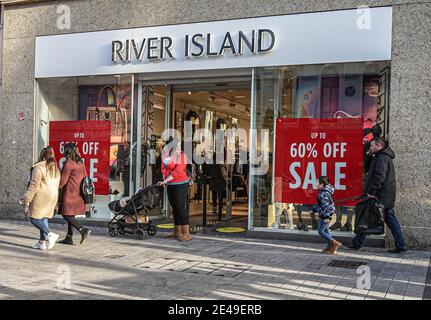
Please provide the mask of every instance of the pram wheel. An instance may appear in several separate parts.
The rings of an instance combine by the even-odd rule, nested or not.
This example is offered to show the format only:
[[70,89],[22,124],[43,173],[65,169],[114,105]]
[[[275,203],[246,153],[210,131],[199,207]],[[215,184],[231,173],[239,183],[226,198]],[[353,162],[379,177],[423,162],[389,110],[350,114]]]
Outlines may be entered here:
[[154,236],[156,234],[157,230],[155,226],[153,225],[149,225],[147,228],[147,234],[150,236]]
[[109,233],[111,237],[117,237],[119,233],[119,225],[116,223],[115,223],[109,226]]
[[135,238],[138,240],[142,240],[144,237],[144,230],[139,228],[140,229],[137,229],[134,233]]

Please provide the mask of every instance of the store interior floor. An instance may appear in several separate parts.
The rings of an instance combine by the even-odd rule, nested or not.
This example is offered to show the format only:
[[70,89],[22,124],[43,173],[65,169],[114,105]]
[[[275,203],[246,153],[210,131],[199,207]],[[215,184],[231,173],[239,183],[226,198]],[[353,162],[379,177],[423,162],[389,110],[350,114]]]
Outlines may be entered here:
[[[226,233],[227,234],[246,234],[248,227],[248,201],[242,201],[234,202],[232,208],[232,213],[229,218],[226,213],[226,205],[223,206],[222,218],[220,221],[218,214],[213,209],[211,199],[207,203],[207,231],[218,234]],[[297,210],[292,210],[290,217],[282,214],[277,222],[276,220],[270,227],[281,230],[288,230],[301,233],[308,233],[317,232],[317,224],[319,221],[318,215],[313,219],[310,211],[303,211],[298,215]],[[336,234],[353,234],[354,222],[353,208],[343,209],[339,208],[331,221],[332,231]],[[202,230],[203,223],[203,205],[202,201],[192,200],[189,205],[190,215],[190,222],[192,230],[196,232]],[[268,217],[259,217],[262,221],[268,222]]]
[[[219,233],[246,233],[248,222],[248,206],[247,199],[239,201],[232,203],[232,211],[230,215],[227,214],[226,209],[226,201],[224,204],[220,221],[218,211],[213,209],[212,200],[207,201],[206,215],[207,229]],[[192,200],[189,205],[191,226],[193,230],[198,231],[200,230],[204,223],[203,208],[203,201],[199,200]]]

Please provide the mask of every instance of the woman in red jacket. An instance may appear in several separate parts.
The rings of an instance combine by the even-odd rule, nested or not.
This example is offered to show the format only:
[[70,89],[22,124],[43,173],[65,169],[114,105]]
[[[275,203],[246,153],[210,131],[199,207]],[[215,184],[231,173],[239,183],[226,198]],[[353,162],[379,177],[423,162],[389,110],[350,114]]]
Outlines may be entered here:
[[189,178],[186,171],[187,161],[187,157],[182,151],[178,140],[170,138],[168,142],[171,144],[166,145],[162,152],[162,159],[161,170],[164,180],[158,183],[161,186],[167,186],[167,192],[169,200],[173,210],[175,228],[174,233],[167,237],[178,238],[179,241],[190,241],[189,206]]
[[79,224],[75,217],[78,215],[85,215],[86,211],[86,206],[83,198],[80,192],[81,188],[81,184],[86,175],[86,170],[83,161],[75,144],[71,143],[67,143],[64,150],[64,154],[66,158],[61,173],[60,185],[59,188],[62,189],[62,195],[60,203],[59,212],[68,223],[68,231],[65,239],[58,243],[73,245],[73,227],[81,233],[81,244],[90,235],[91,231]]

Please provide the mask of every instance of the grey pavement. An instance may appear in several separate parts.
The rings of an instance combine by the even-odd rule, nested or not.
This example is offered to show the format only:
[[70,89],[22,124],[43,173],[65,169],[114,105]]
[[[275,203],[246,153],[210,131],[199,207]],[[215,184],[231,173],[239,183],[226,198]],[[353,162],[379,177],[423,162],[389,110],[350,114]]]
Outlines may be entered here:
[[[38,231],[27,222],[0,220],[0,299],[176,299],[180,300],[201,299],[226,299],[230,300],[271,299],[296,300],[301,299],[363,300],[378,299],[409,300],[420,300],[429,295],[426,282],[431,277],[428,271],[431,252],[413,250],[406,254],[393,256],[378,248],[364,248],[359,251],[340,250],[337,256],[329,256],[321,253],[322,245],[278,240],[265,240],[248,238],[207,235],[195,235],[191,242],[184,243],[164,238],[162,232],[140,241],[130,236],[109,237],[105,228],[92,228],[93,233],[83,245],[67,246],[58,244],[51,251],[40,251],[30,248],[37,239]],[[328,265],[333,260],[353,261],[366,263],[370,270],[369,287],[358,288],[358,269]],[[66,228],[62,225],[51,224],[52,230],[64,236]]]

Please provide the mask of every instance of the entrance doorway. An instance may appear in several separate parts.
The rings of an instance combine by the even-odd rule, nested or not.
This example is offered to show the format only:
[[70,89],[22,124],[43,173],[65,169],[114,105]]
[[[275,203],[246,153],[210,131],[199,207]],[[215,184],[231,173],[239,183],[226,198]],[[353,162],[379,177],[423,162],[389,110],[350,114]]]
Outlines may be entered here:
[[[192,130],[193,142],[192,140],[193,153],[204,154],[215,160],[215,150],[219,150],[214,141],[217,134],[230,129],[244,129],[247,133],[250,127],[251,81],[240,81],[236,82],[222,82],[202,84],[184,84],[172,86],[172,103],[173,127],[181,132],[184,141],[184,121],[190,121]],[[248,153],[248,144],[236,141],[235,146],[230,146],[235,158],[229,165],[219,163],[207,164],[194,164],[197,180],[190,189],[189,200],[190,216],[192,225],[202,225],[205,219],[209,225],[236,227],[247,229],[248,217],[248,163],[240,163],[240,152]],[[197,130],[207,128],[211,135],[212,143],[203,143],[208,137],[195,134]],[[206,217],[202,216],[206,213]]]

